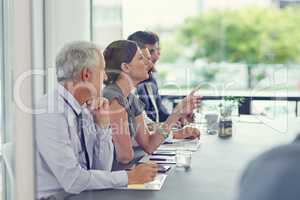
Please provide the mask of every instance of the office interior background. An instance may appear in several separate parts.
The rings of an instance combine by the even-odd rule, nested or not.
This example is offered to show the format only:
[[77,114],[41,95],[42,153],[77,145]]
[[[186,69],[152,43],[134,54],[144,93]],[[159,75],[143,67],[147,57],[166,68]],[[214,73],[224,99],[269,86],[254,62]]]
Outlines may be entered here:
[[[6,0],[0,0],[0,96],[1,168],[2,183],[0,189],[2,199],[34,199],[34,123],[32,119],[32,108],[35,102],[45,93],[52,90],[56,82],[54,64],[55,56],[58,50],[64,43],[74,40],[85,40],[94,41],[103,49],[113,40],[121,39],[138,30],[152,30],[160,35],[161,59],[157,65],[159,86],[161,95],[185,94],[193,88],[201,85],[200,94],[219,95],[250,94],[256,96],[262,95],[277,96],[300,96],[300,29],[298,24],[300,19],[299,9],[300,1],[284,0],[189,0],[182,1],[162,0]],[[252,102],[251,113],[272,118],[299,114],[300,110],[297,102],[288,102],[283,100],[271,104],[267,101]],[[13,165],[5,165],[5,154],[8,150],[11,155]],[[165,99],[165,104],[171,109],[171,102]],[[214,111],[214,106],[207,105],[207,110]]]

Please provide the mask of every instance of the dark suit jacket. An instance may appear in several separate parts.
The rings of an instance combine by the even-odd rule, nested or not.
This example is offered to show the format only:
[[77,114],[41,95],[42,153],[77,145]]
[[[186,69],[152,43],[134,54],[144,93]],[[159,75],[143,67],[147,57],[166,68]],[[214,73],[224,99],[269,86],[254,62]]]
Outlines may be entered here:
[[[156,121],[157,115],[155,111],[155,108],[153,104],[149,95],[153,95],[154,99],[155,104],[156,103],[158,111],[159,118],[158,122],[163,122],[168,118],[169,114],[167,110],[163,104],[162,106],[162,103],[161,96],[159,95],[157,82],[154,77],[150,74],[150,78],[140,83],[137,87],[137,93],[139,97],[139,98],[145,105],[145,110],[148,117],[154,121]],[[153,94],[149,94],[150,91],[149,90],[148,91],[146,86],[147,84],[151,87]]]

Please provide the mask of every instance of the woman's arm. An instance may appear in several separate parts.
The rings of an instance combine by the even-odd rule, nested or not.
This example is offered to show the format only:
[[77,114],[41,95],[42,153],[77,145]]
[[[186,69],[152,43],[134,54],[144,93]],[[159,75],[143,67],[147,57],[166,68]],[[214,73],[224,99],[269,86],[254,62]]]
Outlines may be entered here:
[[[154,134],[150,134],[149,130],[146,128],[143,115],[142,113],[135,118],[137,126],[137,130],[136,139],[137,143],[148,153],[151,153],[155,151],[159,145],[163,142],[165,138],[164,137],[161,133],[161,129],[158,129],[154,130]],[[170,132],[171,128],[176,124],[180,117],[187,113],[191,113],[194,108],[198,106],[201,101],[200,97],[194,95],[194,91],[193,91],[178,104],[175,108],[171,114],[167,119],[161,126],[162,129],[167,132]],[[175,138],[185,138],[190,136],[194,138],[199,137],[200,133],[199,134],[198,130],[192,129],[183,129],[184,131],[188,131],[187,134],[182,134],[181,130],[179,132],[175,134]]]
[[[150,154],[154,152],[158,147],[165,139],[163,135],[160,133],[161,129],[154,126],[154,130],[152,135],[145,124],[143,114],[139,115],[135,118],[137,126],[137,133],[135,138],[138,144],[142,147],[144,151]],[[174,131],[173,134],[173,138],[176,139],[183,139],[188,138],[192,139],[199,138],[200,136],[200,132],[198,129],[190,127],[185,127],[185,128],[178,130]],[[176,123],[176,115],[175,115],[174,119],[170,119],[170,124],[165,123],[160,126],[166,131],[170,132],[170,128],[172,127],[171,122],[172,121],[174,120]]]
[[[154,129],[152,133],[150,132],[145,124],[145,120],[143,114],[138,115],[135,119],[137,125],[136,129],[137,133],[135,138],[137,142],[140,146],[145,152],[150,154],[154,152],[165,139],[165,138],[162,133],[162,129],[167,132],[171,132],[171,128],[175,125],[178,120],[180,115],[176,113],[172,113],[168,118],[167,121],[160,125],[154,126]],[[160,127],[162,128],[157,128]]]
[[155,129],[153,134],[152,135],[145,124],[144,117],[142,113],[135,118],[137,126],[136,129],[137,133],[135,138],[137,142],[140,146],[145,152],[150,154],[154,152],[157,148],[164,140],[164,138],[162,134],[158,134],[156,130]]
[[128,116],[126,111],[125,108],[120,105],[117,100],[116,101],[115,99],[111,101],[110,106],[110,115],[112,130],[112,137],[116,152],[116,157],[117,161],[123,163],[123,164],[127,164],[134,158],[134,154],[132,146],[131,138],[129,130],[128,120]]

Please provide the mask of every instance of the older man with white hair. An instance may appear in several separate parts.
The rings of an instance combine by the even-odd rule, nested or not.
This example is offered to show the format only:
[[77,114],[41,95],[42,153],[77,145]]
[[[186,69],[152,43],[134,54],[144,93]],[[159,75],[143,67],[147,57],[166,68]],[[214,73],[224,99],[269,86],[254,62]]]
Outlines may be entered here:
[[91,42],[81,42],[73,42],[64,46],[57,56],[56,61],[56,68],[58,84],[55,90],[42,98],[36,107],[41,112],[35,115],[36,133],[36,144],[37,198],[41,199],[55,196],[59,198],[63,198],[60,194],[70,193],[75,194],[86,190],[122,187],[132,184],[143,183],[153,180],[157,171],[157,166],[153,164],[142,164],[128,172],[124,171],[111,172],[114,146],[113,148],[109,116],[109,105],[106,99],[101,96],[101,91],[103,80],[107,78],[104,70],[105,65],[102,53],[98,47]]

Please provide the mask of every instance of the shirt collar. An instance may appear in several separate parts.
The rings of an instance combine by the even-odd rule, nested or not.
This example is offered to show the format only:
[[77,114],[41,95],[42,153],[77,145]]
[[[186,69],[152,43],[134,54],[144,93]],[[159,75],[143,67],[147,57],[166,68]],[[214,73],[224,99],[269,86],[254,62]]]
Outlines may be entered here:
[[134,95],[137,93],[137,89],[135,88],[130,91],[130,93]]
[[76,113],[78,115],[82,112],[82,108],[78,101],[77,101],[71,93],[60,84],[58,84],[58,92],[59,94],[66,102]]

